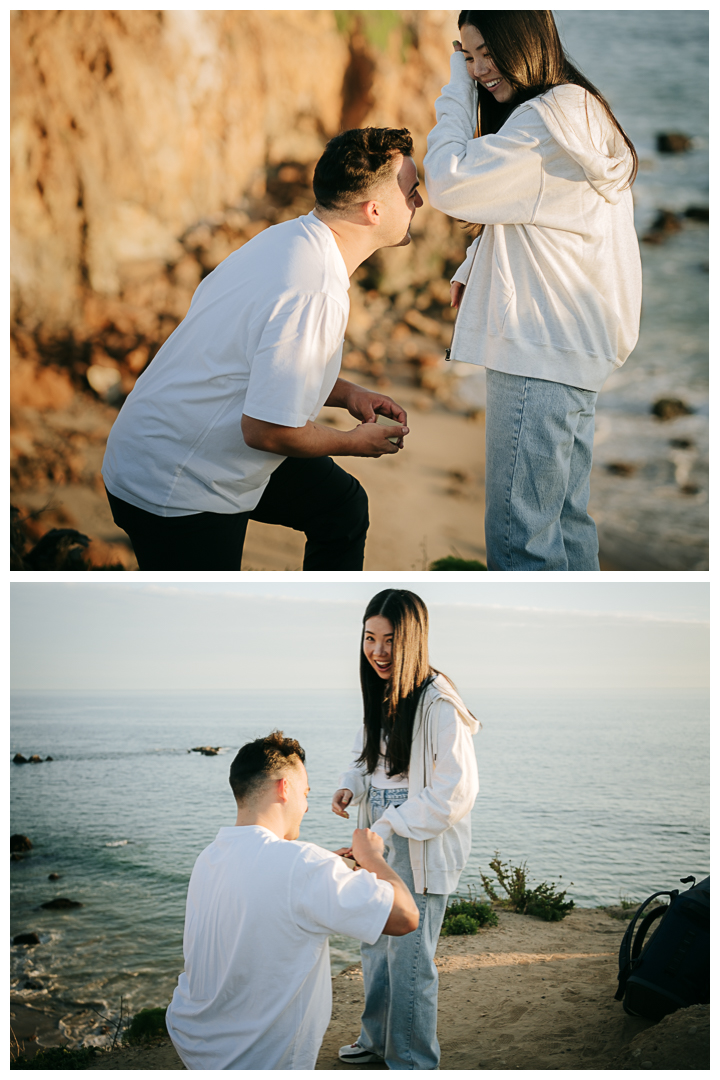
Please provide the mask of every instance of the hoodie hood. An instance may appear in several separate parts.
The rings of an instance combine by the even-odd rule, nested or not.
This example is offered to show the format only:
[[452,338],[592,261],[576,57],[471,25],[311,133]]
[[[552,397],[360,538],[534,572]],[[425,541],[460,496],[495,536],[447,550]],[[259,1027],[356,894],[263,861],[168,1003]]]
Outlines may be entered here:
[[525,103],[525,107],[533,108],[539,115],[552,137],[582,168],[590,184],[610,203],[617,204],[632,172],[632,155],[623,137],[611,121],[596,98],[583,88],[573,84],[565,84],[554,88],[544,94]]
[[479,722],[469,711],[455,688],[444,675],[438,674],[427,688],[426,692],[429,702],[441,698],[445,699],[453,704],[472,735],[476,734],[480,727]]

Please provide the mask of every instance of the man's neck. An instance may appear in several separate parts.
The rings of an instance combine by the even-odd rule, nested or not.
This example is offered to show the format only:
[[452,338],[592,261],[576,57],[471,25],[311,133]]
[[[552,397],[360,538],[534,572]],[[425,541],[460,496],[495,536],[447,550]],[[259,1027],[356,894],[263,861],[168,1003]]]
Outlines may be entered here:
[[373,245],[368,234],[371,230],[366,227],[361,226],[315,207],[313,211],[314,215],[328,227],[332,233],[344,262],[349,278],[361,263],[365,261],[376,249]]
[[245,810],[239,808],[235,825],[238,827],[257,826],[266,828],[280,839],[285,839],[286,826],[280,815],[274,812],[273,808],[266,810],[250,808]]

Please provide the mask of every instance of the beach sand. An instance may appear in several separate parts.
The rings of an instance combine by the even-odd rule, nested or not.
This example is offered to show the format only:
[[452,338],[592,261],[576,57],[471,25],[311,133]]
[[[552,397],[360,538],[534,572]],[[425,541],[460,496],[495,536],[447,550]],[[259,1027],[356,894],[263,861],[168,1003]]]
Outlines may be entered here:
[[[371,525],[366,547],[365,570],[424,570],[433,560],[453,554],[484,562],[484,417],[480,412],[475,419],[447,409],[404,381],[382,389],[409,411],[411,434],[401,452],[378,459],[338,458],[338,464],[362,482],[369,496]],[[107,436],[117,411],[85,395],[78,394],[64,410],[15,409],[14,418],[16,452],[26,444],[43,467],[13,486],[11,501],[25,513],[43,511],[37,525],[41,534],[54,527],[78,529],[93,541],[88,553],[97,566],[120,561],[128,571],[138,568],[125,534],[114,524],[99,474]],[[301,570],[305,536],[291,529],[250,522],[241,566],[245,570]],[[49,478],[59,468],[56,447],[60,440],[60,457],[64,451],[64,441],[82,424],[85,439],[75,452],[78,461],[76,475],[61,483]],[[346,430],[357,424],[343,409],[323,409],[318,421]]]
[[[424,571],[435,560],[451,555],[485,563],[484,514],[485,429],[483,411],[469,415],[448,408],[404,380],[382,388],[408,411],[411,434],[401,452],[378,459],[338,458],[338,464],[362,483],[369,495],[370,521],[364,570],[369,571]],[[99,473],[106,441],[117,410],[79,392],[64,409],[39,411],[32,408],[15,408],[13,429],[14,451],[32,453],[37,466],[32,474],[23,473],[12,486],[11,502],[21,509],[21,517],[38,512],[28,546],[52,528],[74,528],[92,540],[86,554],[97,569],[118,562],[129,572],[138,568],[126,534],[114,524]],[[250,521],[241,566],[246,571],[301,570],[305,536],[287,528]],[[75,451],[77,471],[60,482],[52,477],[59,471],[66,442],[81,426],[84,438]],[[323,409],[318,420],[346,430],[355,423],[342,409]],[[601,568],[609,570],[620,568],[605,560],[601,551]]]
[[[611,917],[608,909],[575,909],[560,923],[546,923],[537,918],[500,911],[498,926],[469,937],[444,937],[439,944],[436,959],[439,976],[438,1034],[442,1052],[441,1070],[513,1070],[709,1069],[709,1006],[697,1006],[674,1013],[658,1024],[627,1015],[613,996],[617,985],[617,955],[626,921]],[[378,1071],[378,1066],[348,1066],[337,1059],[338,1048],[357,1039],[363,1003],[362,969],[352,966],[333,979],[333,1015],[315,1067],[319,1070],[341,1069]],[[105,1053],[92,1068],[131,1070],[178,1069],[184,1068],[167,1038],[148,1045]]]

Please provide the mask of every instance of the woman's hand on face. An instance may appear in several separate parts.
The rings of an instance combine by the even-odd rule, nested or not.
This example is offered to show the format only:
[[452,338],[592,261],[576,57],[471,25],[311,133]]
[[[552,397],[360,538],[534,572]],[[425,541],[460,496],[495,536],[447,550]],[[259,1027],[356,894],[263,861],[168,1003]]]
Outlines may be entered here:
[[460,42],[456,40],[452,43],[455,52],[459,52],[463,51],[461,42]]
[[458,281],[454,281],[451,283],[450,294],[450,306],[454,308],[459,308],[465,287],[463,283]]
[[345,808],[351,801],[353,797],[352,791],[348,789],[338,789],[335,793],[333,797],[331,808],[333,812],[346,819],[350,817]]

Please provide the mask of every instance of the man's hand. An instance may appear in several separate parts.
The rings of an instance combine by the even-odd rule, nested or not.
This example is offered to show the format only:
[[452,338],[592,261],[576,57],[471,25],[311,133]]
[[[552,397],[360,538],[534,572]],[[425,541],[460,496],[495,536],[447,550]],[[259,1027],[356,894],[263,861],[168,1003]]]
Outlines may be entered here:
[[459,308],[461,302],[465,287],[464,283],[457,281],[452,281],[450,289],[450,306],[454,308]]
[[403,425],[407,424],[407,413],[395,401],[386,395],[372,391],[339,378],[329,396],[326,402],[326,406],[345,408],[357,419],[363,422],[374,422],[375,412],[380,413]]
[[346,810],[347,805],[352,801],[353,794],[350,789],[338,789],[333,796],[331,808],[333,812],[342,817],[348,819],[349,815]]
[[[351,448],[347,452],[350,456],[371,457],[377,458],[384,455],[398,452],[402,447],[402,438],[410,430],[406,427],[394,427],[377,424],[374,420],[359,425],[354,429],[346,434],[351,441]],[[397,443],[390,442],[392,438],[397,438]]]
[[353,833],[352,856],[361,868],[368,863],[372,864],[378,857],[384,861],[384,842],[382,837],[368,829],[356,829]]

